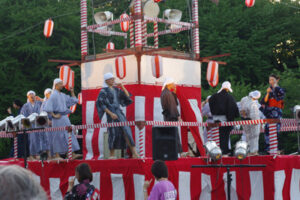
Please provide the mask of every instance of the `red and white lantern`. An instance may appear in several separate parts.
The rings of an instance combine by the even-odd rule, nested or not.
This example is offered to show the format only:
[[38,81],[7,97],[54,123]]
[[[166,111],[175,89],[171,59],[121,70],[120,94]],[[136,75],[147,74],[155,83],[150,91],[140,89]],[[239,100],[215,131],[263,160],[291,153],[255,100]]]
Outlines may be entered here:
[[70,75],[68,83],[66,87],[67,90],[70,90],[70,88],[74,88],[74,78],[75,74],[73,70],[70,70]]
[[122,56],[118,57],[115,60],[116,74],[119,79],[121,79],[125,78],[126,74],[126,61],[124,57]]
[[108,42],[106,46],[106,50],[114,50],[115,48],[115,46],[113,42]]
[[71,113],[72,115],[76,110],[77,104],[74,105],[70,107]]
[[163,72],[162,61],[162,57],[157,55],[155,57],[154,55],[151,59],[152,71],[153,76],[157,78],[161,77]]
[[217,86],[219,81],[218,70],[218,62],[214,61],[210,61],[208,64],[206,77],[208,82],[211,87],[215,87]]
[[78,104],[81,105],[82,105],[82,93],[78,93]]
[[44,24],[44,36],[47,38],[51,37],[53,31],[54,23],[51,19],[47,19]]
[[[121,30],[124,32],[127,32],[129,29],[129,23],[131,22],[127,21],[124,21],[120,23]],[[120,18],[121,20],[127,18],[129,18],[129,16],[125,13],[121,15]]]
[[253,7],[255,3],[255,0],[245,0],[245,5],[248,7]]
[[158,3],[162,1],[163,0],[154,0],[155,3]]
[[74,77],[75,75],[73,70],[71,70],[71,69],[68,65],[64,65],[60,67],[59,76],[59,77],[63,82],[63,86],[68,90],[70,90],[70,88],[74,88]]

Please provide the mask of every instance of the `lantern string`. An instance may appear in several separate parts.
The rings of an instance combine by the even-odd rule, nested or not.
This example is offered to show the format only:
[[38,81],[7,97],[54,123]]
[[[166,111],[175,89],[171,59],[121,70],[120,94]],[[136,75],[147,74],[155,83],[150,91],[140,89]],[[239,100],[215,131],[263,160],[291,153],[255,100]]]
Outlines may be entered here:
[[[38,22],[38,23],[27,28],[23,30],[20,29],[12,33],[1,38],[0,37],[0,42],[8,39],[21,34],[26,32],[44,23],[46,21],[45,20]],[[79,11],[71,12],[55,16],[47,18],[47,19],[52,18],[50,19],[54,19],[70,15],[75,14],[76,14],[80,13],[80,9]],[[109,2],[116,1],[118,0],[108,0],[106,1],[101,3],[96,6],[100,6],[105,4]]]

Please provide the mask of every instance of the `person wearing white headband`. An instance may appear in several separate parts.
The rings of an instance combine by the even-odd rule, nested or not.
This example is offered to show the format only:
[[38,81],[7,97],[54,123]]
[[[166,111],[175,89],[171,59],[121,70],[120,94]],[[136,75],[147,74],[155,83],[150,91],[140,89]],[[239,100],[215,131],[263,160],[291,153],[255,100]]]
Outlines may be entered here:
[[[128,106],[133,102],[130,97],[131,97],[130,93],[126,89],[121,83],[116,85],[115,83],[115,79],[112,73],[106,73],[103,77],[104,82],[103,87],[100,92],[97,99],[96,103],[96,107],[98,112],[99,119],[101,120],[104,114],[106,114],[108,123],[113,122],[123,122],[127,121],[127,120],[120,106]],[[122,127],[112,127],[108,128],[109,137],[108,140],[110,152],[110,158],[113,159],[115,158],[115,149],[127,149],[126,143],[128,145],[132,153],[132,158],[138,158],[139,156],[136,150],[135,144],[132,135],[131,128],[128,126],[124,126]]]
[[[33,91],[31,90],[27,92],[27,98],[28,100],[26,104],[24,104],[20,112],[20,113],[26,117],[27,117],[33,113],[35,113],[39,114],[42,103],[41,101],[36,100],[36,93]],[[30,141],[26,144],[29,144],[29,160],[32,160],[39,159],[39,155],[41,151],[40,136],[43,133],[31,133],[29,134],[28,135],[28,141]]]
[[[42,132],[41,139],[42,151],[47,153],[48,157],[48,159],[51,159],[53,152],[51,151],[50,153],[50,150],[52,145],[50,145],[50,141],[52,141],[52,136],[53,136],[51,132],[44,132],[43,134]],[[52,91],[52,89],[48,88],[44,90],[44,100],[41,106],[41,112],[43,112],[46,104],[51,95]],[[51,126],[51,116],[52,115],[48,114],[48,126]]]
[[[164,121],[181,121],[181,118],[178,109],[179,102],[178,101],[176,93],[176,86],[175,82],[173,78],[166,78],[166,79],[163,85],[162,90],[160,97],[162,109],[163,110],[162,114],[163,114]],[[178,131],[176,131],[176,135],[178,143],[177,144],[179,152],[183,156],[186,154],[182,153],[182,147],[181,145],[179,136]]]
[[[209,104],[211,112],[212,113],[214,122],[219,122],[234,121],[234,119],[240,116],[238,107],[236,102],[234,98],[230,93],[232,93],[231,85],[229,81],[224,81],[222,85],[221,89],[216,93],[211,96],[209,100]],[[221,127],[219,128],[220,142],[220,146],[223,154],[229,154],[230,152],[229,147],[230,131],[234,128],[231,126],[227,126],[225,127]]]
[[[240,102],[241,110],[241,114],[242,120],[255,120],[260,119],[260,114],[259,107],[257,101],[260,98],[261,94],[259,91],[255,90],[255,91],[250,92],[248,96],[242,98]],[[246,136],[246,140],[249,146],[250,151],[249,155],[258,155],[258,146],[260,129],[260,125],[259,124],[257,125],[244,125],[243,128],[244,131]]]
[[[78,100],[75,95],[74,88],[70,88],[71,96],[63,93],[61,91],[63,88],[63,81],[57,78],[53,82],[53,90],[51,95],[44,107],[43,110],[50,114],[52,119],[52,127],[70,127],[71,123],[68,116],[71,112],[70,107],[77,104]],[[68,130],[53,132],[51,134],[50,148],[54,155],[54,159],[57,160],[63,159],[59,156],[68,152]],[[73,159],[81,157],[82,156],[74,153],[77,151],[80,149],[78,141],[73,132],[72,133],[72,145]]]

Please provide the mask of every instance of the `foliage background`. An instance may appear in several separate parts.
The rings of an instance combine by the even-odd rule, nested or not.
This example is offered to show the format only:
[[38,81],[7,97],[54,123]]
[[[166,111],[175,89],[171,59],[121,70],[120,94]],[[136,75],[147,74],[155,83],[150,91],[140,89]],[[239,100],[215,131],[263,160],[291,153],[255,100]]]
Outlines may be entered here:
[[[201,57],[227,53],[231,53],[231,56],[217,59],[227,62],[227,65],[221,65],[219,71],[220,83],[226,80],[231,80],[234,91],[233,95],[238,101],[252,90],[259,89],[264,95],[268,84],[268,75],[273,72],[281,77],[280,85],[287,90],[284,113],[285,117],[292,117],[291,107],[300,103],[299,83],[300,73],[299,53],[300,21],[299,13],[300,7],[298,1],[282,0],[276,3],[272,0],[264,0],[256,1],[255,6],[251,8],[247,8],[242,0],[221,0],[217,6],[209,0],[199,0],[199,17]],[[0,0],[0,16],[2,20],[0,24],[0,91],[1,95],[0,104],[0,120],[8,116],[7,109],[15,98],[25,103],[27,91],[33,89],[42,97],[44,89],[52,86],[52,80],[58,76],[57,66],[62,63],[49,63],[48,59],[80,60],[80,0],[61,0],[57,1],[51,0]],[[128,13],[129,0],[88,0],[89,24],[93,23],[92,13],[107,10],[114,12],[115,19],[125,11]],[[191,52],[190,37],[190,32],[182,32],[178,34],[160,36],[160,46],[171,46],[178,51]],[[112,37],[103,37],[89,33],[89,54],[100,53],[108,41],[113,41],[118,49],[122,49],[124,45],[122,38]],[[163,10],[170,8],[176,8],[183,11],[182,21],[191,21],[189,12],[188,0],[168,0],[160,3],[161,15]],[[205,78],[207,63],[202,63],[202,94],[203,98],[217,91],[220,85],[215,88],[209,87]],[[287,153],[297,151],[296,134],[284,134],[284,146]],[[46,39],[43,35],[43,24],[46,19],[51,17],[54,21],[54,29],[52,37]],[[10,149],[11,140],[0,139],[0,157],[5,157]],[[80,67],[73,67],[75,74],[75,93],[80,92]],[[71,116],[72,124],[81,124],[81,110],[78,106],[76,113]],[[164,25],[160,24],[159,29],[165,29]],[[115,25],[114,30],[120,30],[119,26]],[[149,38],[148,43],[154,43]],[[232,140],[237,140],[236,135]],[[153,27],[149,25],[149,30]]]

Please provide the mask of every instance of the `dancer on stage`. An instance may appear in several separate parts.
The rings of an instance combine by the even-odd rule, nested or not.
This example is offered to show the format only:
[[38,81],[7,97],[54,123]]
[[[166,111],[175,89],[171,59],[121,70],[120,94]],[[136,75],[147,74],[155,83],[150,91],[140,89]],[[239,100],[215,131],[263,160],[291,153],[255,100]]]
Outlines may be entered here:
[[[115,87],[115,79],[112,73],[105,73],[104,76],[104,82],[103,87],[100,92],[98,97],[96,103],[99,119],[101,120],[105,112],[106,114],[108,123],[113,122],[122,122],[127,121],[126,117],[122,111],[120,106],[128,106],[133,102],[130,98],[130,94],[122,84],[117,84],[118,87]],[[128,145],[132,153],[132,158],[137,158],[139,157],[137,153],[134,141],[133,141],[131,129],[128,125],[123,127],[114,127],[108,128],[109,137],[108,140],[110,152],[110,158],[113,159],[115,158],[115,149],[126,149],[126,144]]]
[[[260,98],[261,94],[260,92],[256,90],[257,91],[250,92],[248,96],[242,98],[240,103],[241,105],[241,114],[243,119],[248,120],[255,120],[260,119],[260,115],[259,106],[257,102],[258,99]],[[246,140],[249,145],[249,149],[250,151],[249,155],[258,155],[259,145],[258,147],[260,128],[260,124],[256,124],[258,125],[244,125],[243,128],[244,132],[245,130]]]
[[[280,79],[277,75],[271,74],[269,77],[269,85],[270,85],[267,90],[267,94],[264,97],[261,102],[261,110],[267,119],[278,119],[282,118],[282,110],[284,106],[285,89],[280,87],[278,83]],[[269,151],[269,126],[270,125],[266,124],[265,129],[265,151]],[[281,139],[279,133],[278,135],[280,128],[280,123],[277,123],[278,148],[280,152],[281,148]]]
[[[53,154],[53,149],[51,152],[52,143],[52,139],[53,137],[52,132],[45,132],[41,134],[41,139],[42,151],[46,152],[48,156],[48,159],[50,159]],[[45,106],[48,100],[49,99],[52,92],[53,91],[49,88],[47,88],[44,92],[45,97],[43,102],[41,106],[41,112],[44,111]],[[52,117],[49,113],[48,115],[48,126],[51,126],[51,119]]]
[[[239,110],[236,102],[232,95],[228,94],[233,92],[230,82],[226,81],[222,83],[222,87],[221,88],[217,93],[212,95],[209,100],[209,104],[211,112],[212,113],[214,122],[219,122],[234,121],[234,119],[240,116],[239,114]],[[220,148],[222,149],[222,153],[225,154],[231,153],[229,151],[229,147],[230,131],[232,130],[232,126],[228,126],[224,127],[220,127],[219,129],[220,137]]]
[[[72,97],[61,92],[63,88],[63,84],[62,80],[57,78],[53,83],[53,89],[52,93],[50,97],[47,101],[45,105],[44,110],[49,113],[52,117],[52,127],[65,127],[72,126],[68,116],[71,112],[70,107],[76,104],[78,100],[75,95],[73,88],[70,88],[71,93]],[[53,151],[54,155],[54,159],[61,160],[60,154],[66,154],[68,151],[68,133],[66,130],[64,131],[51,132],[53,138],[52,139],[51,144]],[[72,145],[73,159],[80,157],[80,155],[75,154],[75,151],[78,151],[80,148],[76,137],[72,131]]]
[[[160,98],[163,111],[162,113],[164,118],[164,121],[181,121],[180,115],[177,107],[179,103],[178,102],[177,96],[176,93],[176,87],[175,82],[173,78],[167,78],[164,83],[163,86]],[[177,133],[176,138],[177,136],[178,145],[177,143],[179,153],[182,153],[182,148],[178,132]],[[184,156],[185,156],[185,154],[181,155]]]
[[[27,92],[27,103],[23,105],[22,109],[21,109],[20,113],[26,117],[27,117],[33,113],[37,113],[38,114],[40,113],[40,109],[42,102],[36,100],[36,93],[32,90]],[[29,151],[29,160],[39,159],[39,155],[42,149],[40,139],[40,135],[41,133],[37,132],[39,133],[31,133],[28,135]]]

